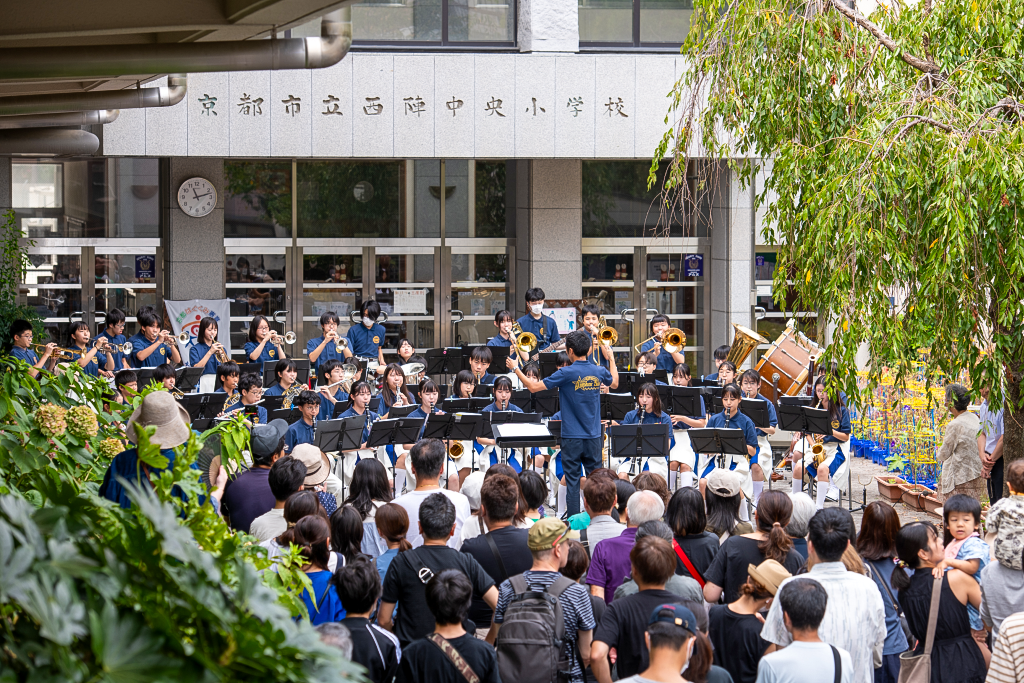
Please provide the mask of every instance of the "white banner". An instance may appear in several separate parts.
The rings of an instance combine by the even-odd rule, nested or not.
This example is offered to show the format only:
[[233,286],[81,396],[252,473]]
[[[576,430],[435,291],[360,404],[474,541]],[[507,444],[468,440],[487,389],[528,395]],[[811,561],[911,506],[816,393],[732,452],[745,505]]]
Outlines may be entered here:
[[197,343],[197,339],[200,322],[204,317],[212,317],[217,323],[218,334],[217,339],[225,348],[230,357],[231,350],[230,341],[230,312],[228,299],[200,300],[179,301],[165,300],[167,315],[170,320],[173,334],[176,338],[182,331],[187,331],[190,337],[190,345],[185,345],[177,342],[183,361],[187,361],[189,357],[189,351],[188,346]]

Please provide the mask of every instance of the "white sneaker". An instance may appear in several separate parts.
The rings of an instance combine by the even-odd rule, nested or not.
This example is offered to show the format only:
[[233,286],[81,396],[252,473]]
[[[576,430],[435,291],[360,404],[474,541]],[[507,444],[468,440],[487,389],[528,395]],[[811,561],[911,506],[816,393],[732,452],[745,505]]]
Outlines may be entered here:
[[836,485],[832,484],[829,488],[826,496],[826,500],[834,502],[839,500],[840,496],[840,490]]

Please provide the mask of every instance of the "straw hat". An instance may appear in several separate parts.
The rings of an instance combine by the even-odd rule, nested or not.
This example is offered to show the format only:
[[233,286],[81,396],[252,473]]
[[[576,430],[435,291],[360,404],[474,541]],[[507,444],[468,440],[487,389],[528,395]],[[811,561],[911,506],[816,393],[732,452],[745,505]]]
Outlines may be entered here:
[[767,589],[770,594],[775,596],[782,582],[792,576],[790,572],[780,563],[771,559],[767,559],[759,565],[748,564],[748,575]]
[[312,444],[299,444],[294,447],[289,455],[307,466],[307,474],[304,481],[304,486],[317,486],[325,482],[331,470],[331,462],[325,454]]
[[137,434],[133,425],[137,424],[145,427],[152,426],[156,427],[156,432],[150,439],[151,443],[158,445],[162,448],[172,448],[188,441],[191,432],[189,413],[178,404],[170,393],[165,391],[157,391],[146,396],[128,420],[126,428],[128,440],[133,444],[137,444]]

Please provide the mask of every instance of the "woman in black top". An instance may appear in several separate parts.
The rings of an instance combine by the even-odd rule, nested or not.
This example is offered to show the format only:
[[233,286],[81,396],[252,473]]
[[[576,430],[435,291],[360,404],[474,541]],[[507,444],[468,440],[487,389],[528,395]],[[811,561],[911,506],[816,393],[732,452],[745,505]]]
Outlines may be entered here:
[[705,577],[704,595],[707,602],[716,603],[724,592],[726,603],[732,603],[738,599],[740,587],[747,581],[749,565],[760,565],[765,559],[773,559],[780,563],[793,575],[797,574],[804,562],[801,556],[793,549],[791,540],[785,530],[792,512],[792,503],[789,496],[779,491],[768,491],[761,494],[755,514],[755,532],[730,537],[721,547]]
[[[931,683],[983,683],[986,677],[987,667],[981,651],[972,636],[967,609],[968,603],[980,608],[981,592],[979,584],[972,576],[952,568],[943,575],[937,621],[931,658]],[[927,630],[934,578],[932,569],[944,558],[942,540],[934,526],[928,522],[913,522],[902,527],[896,537],[896,550],[901,564],[893,571],[892,585],[898,592],[898,599],[913,633],[920,640],[915,654],[923,654]],[[903,567],[915,569],[913,576],[908,576]]]
[[[715,534],[705,530],[707,523],[704,501],[697,489],[685,487],[676,491],[669,502],[665,518],[674,535],[673,549],[677,556],[676,574],[683,576],[690,576],[703,585],[705,581],[704,576],[719,551],[719,540]],[[682,558],[684,555],[700,576],[694,576]]]

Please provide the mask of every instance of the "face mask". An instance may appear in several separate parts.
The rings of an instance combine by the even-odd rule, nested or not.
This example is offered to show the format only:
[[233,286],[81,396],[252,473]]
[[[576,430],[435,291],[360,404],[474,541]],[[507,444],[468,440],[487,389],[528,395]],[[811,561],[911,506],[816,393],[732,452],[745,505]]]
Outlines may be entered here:
[[362,323],[366,328],[370,328],[374,325],[375,321],[364,316],[362,319]]
[[542,305],[538,304],[530,305],[530,309],[533,314],[541,314],[542,312]]

